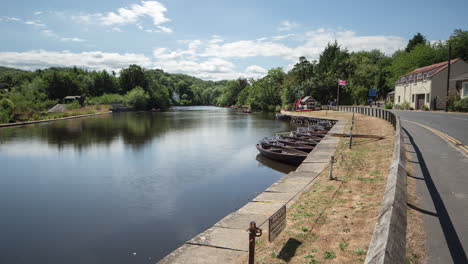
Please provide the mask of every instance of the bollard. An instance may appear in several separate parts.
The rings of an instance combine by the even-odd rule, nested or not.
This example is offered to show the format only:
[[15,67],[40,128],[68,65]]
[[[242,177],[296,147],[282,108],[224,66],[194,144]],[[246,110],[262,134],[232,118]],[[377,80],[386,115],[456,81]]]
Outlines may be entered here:
[[262,235],[262,231],[261,229],[256,227],[256,223],[255,222],[251,222],[248,230],[249,232],[249,264],[254,264],[255,262],[255,239],[256,237],[260,237]]
[[333,175],[333,168],[334,160],[334,156],[331,156],[330,160],[329,169],[329,180],[334,180]]

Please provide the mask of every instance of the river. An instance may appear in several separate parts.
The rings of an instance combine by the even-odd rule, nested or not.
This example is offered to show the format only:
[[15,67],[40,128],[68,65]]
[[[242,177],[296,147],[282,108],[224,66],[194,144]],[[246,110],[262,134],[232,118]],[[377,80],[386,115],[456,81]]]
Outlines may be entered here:
[[0,129],[0,263],[96,264],[101,263],[154,263],[191,238],[242,206],[286,173],[295,168],[260,159],[254,144],[263,137],[290,130],[289,123],[275,120],[272,114],[264,113],[244,114],[224,108],[208,107],[182,107],[163,112],[152,113],[142,112],[117,113],[99,116]]

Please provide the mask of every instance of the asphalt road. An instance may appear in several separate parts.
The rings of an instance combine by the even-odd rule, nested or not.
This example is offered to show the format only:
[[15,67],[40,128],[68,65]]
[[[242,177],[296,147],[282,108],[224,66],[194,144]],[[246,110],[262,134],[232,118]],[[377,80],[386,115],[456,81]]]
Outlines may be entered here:
[[410,176],[417,180],[416,192],[420,200],[418,205],[409,204],[409,208],[423,213],[424,228],[427,235],[427,243],[428,263],[468,263],[468,160],[468,153],[424,127],[405,121],[410,121],[434,128],[456,139],[468,146],[468,115],[460,114],[402,111],[395,111],[400,117],[404,131],[407,149],[410,155],[408,165],[412,166],[415,175]]

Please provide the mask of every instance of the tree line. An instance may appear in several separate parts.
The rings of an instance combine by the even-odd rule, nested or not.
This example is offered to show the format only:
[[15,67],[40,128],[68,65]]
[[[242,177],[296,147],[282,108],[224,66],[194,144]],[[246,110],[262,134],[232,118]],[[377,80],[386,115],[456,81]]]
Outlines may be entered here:
[[164,109],[174,105],[216,105],[220,106],[247,105],[256,110],[274,111],[283,108],[290,108],[296,98],[307,96],[312,96],[324,105],[336,99],[337,79],[347,80],[348,84],[340,90],[340,104],[366,104],[368,88],[377,88],[378,98],[384,98],[394,87],[398,77],[417,68],[447,60],[448,42],[452,47],[452,57],[468,61],[468,32],[457,28],[448,40],[431,43],[419,32],[409,41],[405,49],[396,51],[389,56],[378,50],[351,52],[339,45],[336,41],[328,44],[317,60],[310,61],[302,56],[290,71],[285,72],[282,68],[271,68],[264,77],[259,79],[244,79],[216,81],[206,81],[183,74],[171,74],[158,69],[145,69],[137,65],[133,65],[121,70],[118,76],[115,72],[99,71],[92,71],[75,67],[71,68],[61,68],[57,67],[33,71],[24,71],[0,66],[0,122],[14,121],[16,115],[31,116],[35,113],[43,112],[69,95],[78,95],[85,96],[88,104],[99,104],[122,103],[139,110]]

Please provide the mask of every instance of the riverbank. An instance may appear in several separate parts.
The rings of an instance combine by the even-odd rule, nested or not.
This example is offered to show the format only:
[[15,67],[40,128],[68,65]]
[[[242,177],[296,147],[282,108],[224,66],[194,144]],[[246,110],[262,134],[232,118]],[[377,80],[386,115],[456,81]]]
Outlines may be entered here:
[[[287,212],[287,227],[273,243],[268,243],[266,238],[261,238],[257,241],[256,256],[256,263],[363,263],[381,206],[382,198],[387,181],[387,173],[390,166],[394,141],[394,131],[392,125],[384,120],[363,115],[355,114],[355,125],[352,133],[382,135],[386,138],[379,140],[364,138],[354,138],[352,150],[348,148],[349,138],[340,138],[335,156],[337,161],[333,169],[334,176],[339,180],[328,180],[328,170],[323,171],[314,181],[310,188],[301,194]],[[329,111],[316,111],[318,112],[298,113],[284,112],[289,114],[313,117],[323,117],[344,119],[349,121],[353,113]],[[237,263],[245,263],[246,259],[242,259]]]
[[75,109],[67,109],[63,112],[50,113],[34,114],[30,117],[26,119],[28,121],[19,121],[12,123],[0,123],[0,127],[22,126],[23,125],[39,123],[53,121],[65,120],[65,119],[85,117],[94,115],[99,114],[105,114],[110,113],[111,105],[104,105],[92,105],[79,108]]
[[112,111],[103,111],[105,112],[101,112],[88,114],[75,115],[64,117],[56,118],[46,119],[31,121],[22,122],[8,123],[4,123],[0,124],[0,128],[5,127],[23,126],[24,125],[34,124],[48,122],[58,121],[63,120],[80,118],[94,116],[108,114],[112,113]]

